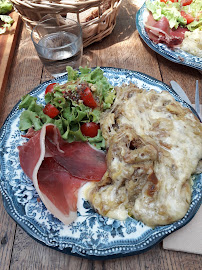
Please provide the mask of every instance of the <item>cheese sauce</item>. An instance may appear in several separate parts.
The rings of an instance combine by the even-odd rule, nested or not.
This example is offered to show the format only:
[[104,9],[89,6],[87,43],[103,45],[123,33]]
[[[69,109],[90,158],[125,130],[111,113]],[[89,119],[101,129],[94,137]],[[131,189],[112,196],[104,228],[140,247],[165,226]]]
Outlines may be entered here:
[[189,109],[183,107],[167,92],[158,93],[153,90],[147,91],[138,89],[132,85],[117,88],[117,97],[111,110],[103,114],[101,121],[101,126],[103,137],[105,138],[108,149],[107,158],[107,172],[100,183],[94,186],[89,193],[88,199],[96,210],[101,214],[110,217],[123,220],[129,215],[137,219],[142,221],[147,225],[152,227],[171,223],[182,218],[186,213],[189,207],[191,200],[191,175],[196,171],[197,165],[202,156],[202,127],[200,122],[192,113]]

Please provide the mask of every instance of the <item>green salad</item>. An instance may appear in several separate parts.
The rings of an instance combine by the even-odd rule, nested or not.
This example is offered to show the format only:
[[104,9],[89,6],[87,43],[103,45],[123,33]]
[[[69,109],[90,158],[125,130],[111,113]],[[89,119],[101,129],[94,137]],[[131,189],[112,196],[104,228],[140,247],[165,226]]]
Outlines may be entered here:
[[146,6],[148,10],[152,12],[154,19],[158,21],[159,20],[164,16],[168,19],[169,23],[171,29],[176,27],[176,29],[180,26],[189,28],[188,29],[188,30],[193,31],[198,28],[202,31],[202,0],[157,0],[153,1],[151,0],[147,0],[146,2]]
[[19,109],[25,109],[21,112],[19,129],[22,131],[27,131],[30,127],[37,131],[41,129],[44,124],[51,123],[57,126],[60,131],[62,138],[69,142],[78,141],[87,141],[97,148],[101,149],[105,148],[105,142],[99,126],[100,116],[103,111],[110,108],[115,98],[115,90],[104,75],[102,70],[98,67],[93,70],[86,67],[84,68],[80,67],[78,72],[70,67],[67,67],[68,77],[68,81],[62,85],[55,83],[48,85],[45,91],[45,106],[37,102],[37,98],[30,95],[29,94],[22,97],[22,101],[19,105]]
[[7,0],[0,0],[0,23],[1,21],[0,28],[0,34],[1,34],[5,33],[7,28],[10,28],[14,21],[9,15],[6,15],[11,12],[13,8],[13,6],[11,2]]

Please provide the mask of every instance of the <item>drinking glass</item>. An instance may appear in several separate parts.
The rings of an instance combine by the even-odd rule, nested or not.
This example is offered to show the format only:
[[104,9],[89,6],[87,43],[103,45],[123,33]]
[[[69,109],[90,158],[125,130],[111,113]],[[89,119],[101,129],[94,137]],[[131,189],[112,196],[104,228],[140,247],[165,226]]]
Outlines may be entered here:
[[73,68],[78,68],[81,64],[81,60],[83,52],[82,31],[81,27],[78,22],[71,19],[65,18],[58,14],[54,15],[50,14],[52,15],[47,15],[41,19],[37,25],[33,29],[31,33],[31,38],[40,59],[46,68],[54,77],[58,77],[66,73],[66,66],[70,66]]

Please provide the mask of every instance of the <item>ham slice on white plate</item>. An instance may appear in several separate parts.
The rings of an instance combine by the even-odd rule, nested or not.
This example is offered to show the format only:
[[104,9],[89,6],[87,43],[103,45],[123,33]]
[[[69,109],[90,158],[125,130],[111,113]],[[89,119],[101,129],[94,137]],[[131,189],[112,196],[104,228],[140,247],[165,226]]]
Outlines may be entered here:
[[147,19],[145,22],[145,28],[149,37],[153,42],[158,43],[163,43],[167,44],[168,47],[172,48],[176,46],[181,44],[184,38],[184,35],[187,30],[186,28],[179,27],[176,29],[172,29],[170,28],[168,19],[165,17],[163,17],[158,21],[155,20],[151,12],[149,12]]
[[44,204],[50,212],[65,224],[69,224],[77,218],[77,203],[78,189],[88,181],[100,181],[107,168],[104,152],[94,149],[86,142],[77,142],[69,143],[63,140],[57,127],[51,124],[48,124],[43,126],[40,131],[29,130],[26,136],[30,140],[18,147],[21,167],[25,173],[33,182],[37,192]]

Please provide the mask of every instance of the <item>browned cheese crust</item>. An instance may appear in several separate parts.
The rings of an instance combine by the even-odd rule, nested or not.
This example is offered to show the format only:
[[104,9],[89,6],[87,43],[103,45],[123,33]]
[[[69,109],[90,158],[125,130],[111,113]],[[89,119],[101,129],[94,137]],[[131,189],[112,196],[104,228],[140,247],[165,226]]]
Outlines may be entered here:
[[142,221],[147,225],[153,227],[168,224],[180,219],[185,215],[189,207],[191,200],[191,185],[192,187],[191,175],[195,172],[200,173],[201,169],[198,164],[202,157],[202,126],[200,122],[188,108],[184,108],[167,92],[158,93],[153,90],[148,91],[139,89],[131,84],[128,86],[116,87],[117,95],[114,105],[111,110],[103,113],[101,120],[101,128],[103,136],[106,140],[107,152],[107,164],[108,168],[101,182],[93,186],[88,194],[88,199],[96,210],[102,215],[117,219],[123,220],[130,216]]

